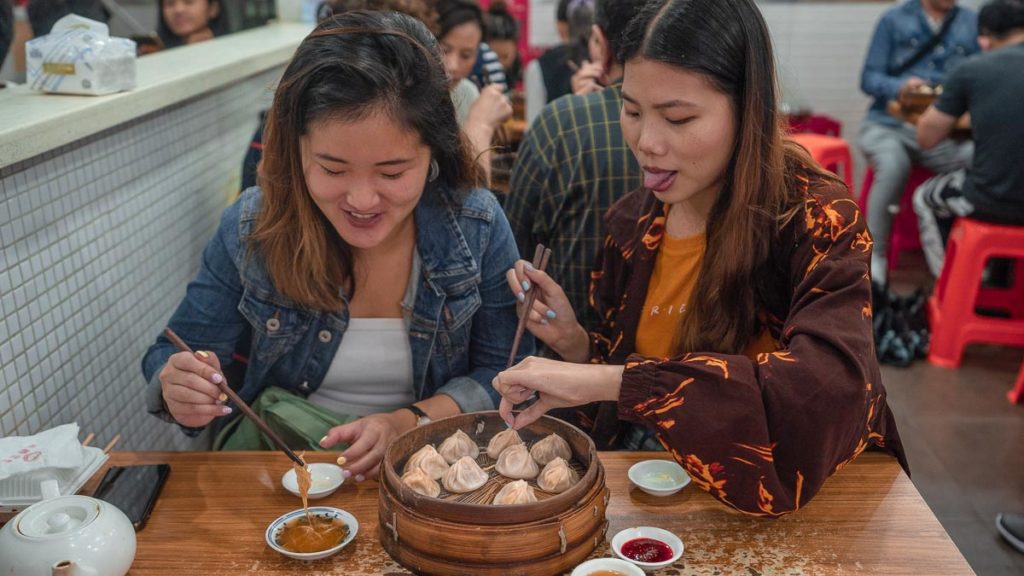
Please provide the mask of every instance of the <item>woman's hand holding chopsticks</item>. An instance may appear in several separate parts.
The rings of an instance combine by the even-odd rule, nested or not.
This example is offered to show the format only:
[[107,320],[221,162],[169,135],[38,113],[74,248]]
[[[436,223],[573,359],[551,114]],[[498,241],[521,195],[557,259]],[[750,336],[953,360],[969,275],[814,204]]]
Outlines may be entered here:
[[219,362],[215,354],[204,352],[193,353],[179,352],[172,355],[159,374],[163,397],[168,410],[177,422],[188,427],[203,427],[210,423],[214,418],[232,413],[231,408],[223,405],[225,398],[218,385],[223,379]]
[[[519,302],[518,309],[519,315],[528,314],[526,327],[534,335],[562,357],[565,361],[580,363],[587,362],[589,355],[589,337],[584,329],[578,322],[571,304],[560,285],[545,272],[535,269],[533,265],[524,260],[518,260],[506,274],[508,285]],[[526,307],[530,302],[530,292],[536,292],[531,308],[526,311]]]

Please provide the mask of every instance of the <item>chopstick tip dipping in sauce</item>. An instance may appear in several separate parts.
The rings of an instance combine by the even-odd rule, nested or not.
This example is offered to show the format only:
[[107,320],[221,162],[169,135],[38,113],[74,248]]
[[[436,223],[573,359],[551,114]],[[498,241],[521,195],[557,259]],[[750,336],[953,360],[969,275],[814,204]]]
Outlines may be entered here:
[[643,537],[630,540],[624,543],[621,548],[622,555],[635,561],[653,563],[669,561],[674,555],[673,549],[666,543],[656,539]]

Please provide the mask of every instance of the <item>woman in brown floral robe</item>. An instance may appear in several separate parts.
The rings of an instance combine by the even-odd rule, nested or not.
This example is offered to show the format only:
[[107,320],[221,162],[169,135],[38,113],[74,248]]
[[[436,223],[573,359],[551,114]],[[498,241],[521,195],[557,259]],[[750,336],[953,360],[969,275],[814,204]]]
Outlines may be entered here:
[[[651,430],[700,487],[734,508],[753,515],[776,516],[797,510],[816,494],[826,479],[871,445],[889,451],[907,468],[892,413],[887,405],[872,341],[869,266],[872,241],[861,213],[841,182],[815,165],[804,150],[784,140],[777,117],[774,64],[767,28],[753,0],[650,0],[628,27],[620,54],[624,66],[622,132],[644,171],[644,187],[622,198],[606,214],[607,238],[593,275],[591,302],[603,319],[602,327],[588,334],[581,328],[558,283],[521,260],[509,274],[509,285],[522,302],[530,289],[539,293],[526,325],[563,360],[531,358],[498,375],[493,384],[503,396],[502,417],[519,429],[554,408],[589,431],[602,449],[620,446],[625,428],[638,425]],[[511,407],[535,395],[538,401],[514,416]]]

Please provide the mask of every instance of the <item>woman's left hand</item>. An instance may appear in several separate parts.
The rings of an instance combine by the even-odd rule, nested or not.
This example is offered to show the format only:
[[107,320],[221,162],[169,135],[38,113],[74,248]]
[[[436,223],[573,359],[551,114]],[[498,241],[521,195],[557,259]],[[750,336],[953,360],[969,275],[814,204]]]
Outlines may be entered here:
[[347,459],[346,470],[358,481],[374,477],[378,474],[380,466],[385,450],[392,440],[403,432],[395,414],[383,413],[369,415],[347,424],[331,428],[320,442],[321,447],[329,448],[339,443],[347,443],[350,447],[340,454]]
[[[584,365],[536,357],[528,357],[515,366],[498,374],[491,383],[502,397],[499,411],[504,421],[517,430],[526,426],[551,409],[575,406],[597,401],[618,399],[621,386],[623,366],[592,364]],[[513,406],[529,399],[536,393],[538,398],[536,402],[517,415],[512,414]]]

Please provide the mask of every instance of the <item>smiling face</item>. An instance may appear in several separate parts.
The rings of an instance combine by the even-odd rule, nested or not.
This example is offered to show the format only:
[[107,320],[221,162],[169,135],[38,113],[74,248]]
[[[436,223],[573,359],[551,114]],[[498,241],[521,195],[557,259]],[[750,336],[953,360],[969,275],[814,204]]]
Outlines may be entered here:
[[164,19],[172,33],[181,38],[186,39],[190,36],[208,28],[210,20],[216,17],[219,11],[219,4],[210,0],[163,0],[162,9]]
[[482,30],[477,22],[470,21],[451,28],[445,36],[439,40],[444,66],[449,78],[450,86],[454,86],[469,76],[477,57],[477,51],[482,39]]
[[624,102],[620,120],[624,136],[643,170],[644,187],[652,190],[657,198],[668,205],[689,202],[709,209],[720,190],[733,154],[736,136],[736,113],[732,99],[717,89],[700,74],[659,62],[642,59],[634,59],[626,63],[622,92]]
[[354,121],[326,120],[310,125],[300,144],[304,176],[310,196],[344,241],[356,251],[386,246],[413,232],[413,212],[423,192],[431,156],[430,150],[418,133],[382,113],[375,113],[365,118]]

